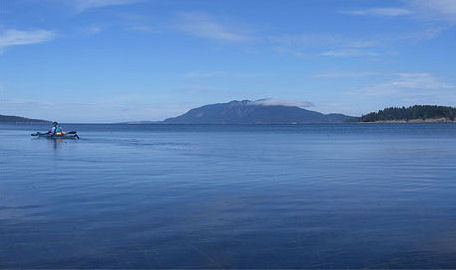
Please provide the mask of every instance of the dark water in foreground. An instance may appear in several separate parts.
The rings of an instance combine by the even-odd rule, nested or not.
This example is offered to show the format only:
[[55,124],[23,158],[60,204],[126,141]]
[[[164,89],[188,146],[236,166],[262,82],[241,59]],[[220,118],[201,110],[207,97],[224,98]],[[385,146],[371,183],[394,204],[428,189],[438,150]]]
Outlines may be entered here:
[[28,133],[46,128],[35,125],[0,126],[0,268],[246,268],[388,268],[456,268],[456,124],[390,124],[368,125],[346,124],[341,125],[269,126],[180,126],[62,125],[67,129],[77,129],[82,137],[79,141],[59,141],[31,138]]

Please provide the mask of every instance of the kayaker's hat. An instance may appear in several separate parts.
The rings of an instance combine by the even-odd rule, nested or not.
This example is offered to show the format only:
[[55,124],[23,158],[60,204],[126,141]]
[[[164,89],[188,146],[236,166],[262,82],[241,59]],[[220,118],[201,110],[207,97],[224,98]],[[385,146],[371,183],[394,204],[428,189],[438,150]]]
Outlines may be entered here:
[[57,122],[53,122],[52,125],[58,125],[58,123]]

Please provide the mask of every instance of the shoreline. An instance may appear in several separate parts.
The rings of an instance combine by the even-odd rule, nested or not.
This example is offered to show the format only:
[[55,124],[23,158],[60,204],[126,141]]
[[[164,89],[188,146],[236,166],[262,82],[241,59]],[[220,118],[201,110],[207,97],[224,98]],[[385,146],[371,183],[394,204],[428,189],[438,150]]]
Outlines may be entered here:
[[445,118],[437,118],[435,119],[421,119],[401,120],[388,120],[382,121],[362,122],[359,123],[371,124],[370,123],[374,124],[391,123],[405,124],[412,123],[455,123],[456,121]]

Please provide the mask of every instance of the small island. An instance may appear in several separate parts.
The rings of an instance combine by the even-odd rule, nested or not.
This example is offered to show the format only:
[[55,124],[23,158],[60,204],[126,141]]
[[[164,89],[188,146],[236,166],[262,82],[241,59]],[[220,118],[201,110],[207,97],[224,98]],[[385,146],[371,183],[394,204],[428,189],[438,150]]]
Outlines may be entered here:
[[364,115],[360,118],[360,122],[392,123],[396,123],[433,122],[454,122],[456,117],[456,108],[447,106],[427,105],[417,105],[409,107],[392,107],[386,108],[377,112],[374,112]]

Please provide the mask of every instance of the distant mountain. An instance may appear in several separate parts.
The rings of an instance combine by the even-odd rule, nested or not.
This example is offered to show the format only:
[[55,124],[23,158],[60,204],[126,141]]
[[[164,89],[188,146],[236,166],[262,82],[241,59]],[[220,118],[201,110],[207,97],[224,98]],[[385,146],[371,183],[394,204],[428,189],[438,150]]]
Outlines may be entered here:
[[392,107],[381,110],[377,112],[373,112],[362,116],[360,120],[362,122],[374,122],[397,121],[413,122],[422,121],[432,122],[441,121],[455,121],[456,115],[456,108],[452,107],[445,106],[429,105],[416,105],[407,108],[405,107]]
[[126,121],[128,122],[124,122],[114,123],[117,124],[125,124],[132,125],[149,124],[159,124],[162,122],[160,121]]
[[21,117],[16,116],[0,115],[0,123],[49,123],[50,121],[43,120],[37,119],[32,119]]
[[348,116],[341,114],[324,114],[317,112],[304,109],[296,106],[274,105],[269,105],[264,102],[246,100],[240,101],[235,100],[227,103],[223,103],[207,105],[193,109],[182,115],[164,120],[162,124],[294,124],[317,123],[338,123],[352,121],[357,121],[360,118]]

